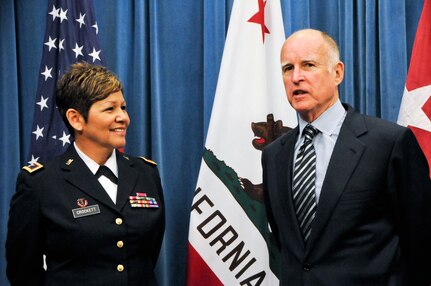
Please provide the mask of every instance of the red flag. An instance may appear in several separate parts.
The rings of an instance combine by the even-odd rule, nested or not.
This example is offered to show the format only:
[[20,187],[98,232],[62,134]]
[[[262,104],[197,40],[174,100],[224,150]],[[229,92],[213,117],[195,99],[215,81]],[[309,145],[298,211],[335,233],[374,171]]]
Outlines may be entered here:
[[431,171],[431,48],[431,0],[425,0],[422,13],[419,21],[412,53],[410,65],[407,77],[406,84],[398,118],[398,124],[408,126],[414,133],[428,161]]

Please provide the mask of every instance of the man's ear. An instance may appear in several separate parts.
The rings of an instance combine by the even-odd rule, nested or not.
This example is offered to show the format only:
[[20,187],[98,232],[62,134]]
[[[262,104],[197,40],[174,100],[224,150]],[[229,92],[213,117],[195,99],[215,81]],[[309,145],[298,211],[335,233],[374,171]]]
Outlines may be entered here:
[[77,131],[82,131],[84,122],[84,119],[82,115],[76,110],[72,108],[71,108],[66,111],[66,118],[67,118],[70,125]]
[[344,64],[340,61],[335,65],[334,69],[335,73],[335,77],[336,85],[338,86],[343,81],[344,75]]

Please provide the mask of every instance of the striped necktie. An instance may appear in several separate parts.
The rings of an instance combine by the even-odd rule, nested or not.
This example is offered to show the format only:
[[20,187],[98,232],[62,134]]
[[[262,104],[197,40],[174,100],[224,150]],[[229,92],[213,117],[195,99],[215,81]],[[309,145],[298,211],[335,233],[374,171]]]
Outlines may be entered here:
[[305,138],[303,143],[299,150],[294,166],[293,187],[293,199],[299,225],[301,229],[305,243],[307,241],[311,232],[311,226],[315,217],[316,209],[315,178],[316,170],[316,155],[312,141],[314,136],[319,132],[316,128],[309,124],[303,130]]

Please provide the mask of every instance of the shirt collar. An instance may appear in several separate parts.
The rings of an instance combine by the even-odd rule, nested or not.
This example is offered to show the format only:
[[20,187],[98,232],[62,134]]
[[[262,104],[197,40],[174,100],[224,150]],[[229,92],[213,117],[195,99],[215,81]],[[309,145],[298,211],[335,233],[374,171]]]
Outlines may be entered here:
[[[80,150],[76,144],[76,142],[74,142],[74,146],[79,156],[84,162],[93,174],[97,174],[96,173],[99,168],[99,164],[97,163]],[[105,163],[104,165],[107,166],[118,178],[118,169],[116,157],[116,150],[114,149],[111,155]]]
[[[336,130],[340,123],[345,117],[347,112],[342,105],[340,100],[337,100],[337,102],[320,115],[317,119],[310,123],[312,125],[318,129],[321,132],[327,135],[331,135]],[[303,135],[302,134],[303,130],[308,123],[304,120],[298,115],[299,134]]]

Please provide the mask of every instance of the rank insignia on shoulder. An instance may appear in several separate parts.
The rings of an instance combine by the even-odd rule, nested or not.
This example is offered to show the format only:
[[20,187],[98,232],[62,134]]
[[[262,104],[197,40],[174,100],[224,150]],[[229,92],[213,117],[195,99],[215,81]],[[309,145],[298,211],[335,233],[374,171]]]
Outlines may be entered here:
[[26,172],[32,173],[38,170],[43,168],[43,165],[37,162],[35,162],[27,166],[22,167],[22,169],[28,171]]
[[157,163],[151,160],[141,156],[139,157],[137,157],[143,160],[148,163],[153,164],[151,165],[157,166]]

